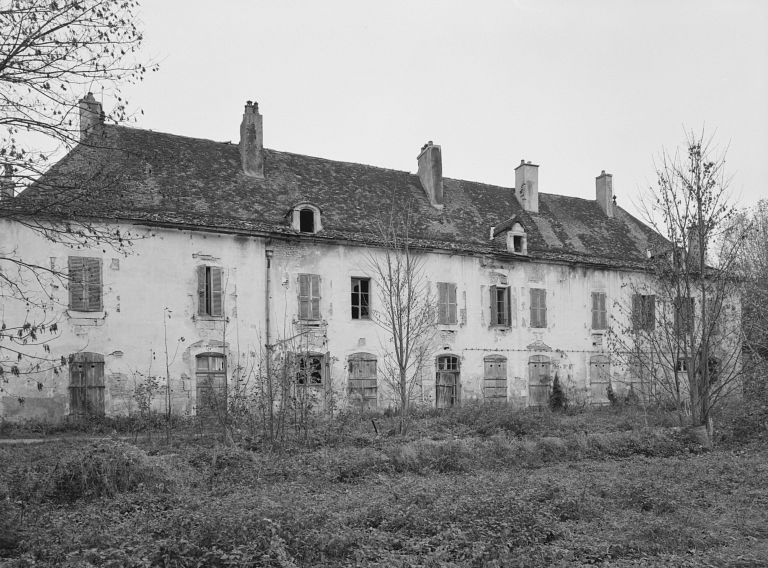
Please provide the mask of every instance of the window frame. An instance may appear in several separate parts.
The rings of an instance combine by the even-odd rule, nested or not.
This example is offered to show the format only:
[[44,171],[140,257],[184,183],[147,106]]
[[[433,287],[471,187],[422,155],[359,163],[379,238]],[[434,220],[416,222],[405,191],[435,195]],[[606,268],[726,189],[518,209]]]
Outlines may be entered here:
[[496,286],[494,285],[490,287],[490,309],[491,327],[511,327],[511,293],[510,286]]
[[[351,277],[351,282],[350,315],[352,320],[359,321],[371,320],[371,277]],[[355,291],[356,282],[359,287],[359,291]],[[367,289],[363,292],[363,282]],[[357,316],[354,314],[357,309]],[[365,309],[365,314],[362,313]]]
[[530,328],[544,329],[547,328],[547,315],[546,294],[547,290],[543,288],[530,288]]
[[[297,387],[306,388],[324,388],[326,381],[326,363],[327,359],[325,354],[313,352],[307,352],[305,353],[294,354],[296,367],[294,375],[294,382]],[[307,370],[307,362],[311,359],[317,360],[317,367],[311,367],[309,373]],[[315,374],[319,375],[319,380],[311,380]]]
[[437,282],[437,322],[441,325],[454,325],[458,324],[458,312],[457,289],[457,284],[449,282]]
[[100,312],[104,310],[103,291],[103,266],[102,259],[97,257],[68,256],[68,284],[69,298],[68,309],[77,312]]
[[607,294],[603,291],[591,291],[591,303],[592,301],[591,312],[592,317],[591,324],[591,329],[604,331],[608,329],[607,320],[608,322],[607,309]]
[[[297,278],[298,321],[318,322],[322,320],[321,307],[320,305],[321,297],[320,291],[322,283],[320,275],[305,273],[300,273]],[[302,280],[306,281],[307,294],[302,294]],[[303,306],[307,306],[306,311],[303,311]]]
[[224,317],[224,307],[223,270],[221,267],[212,265],[198,265],[197,270],[198,293],[197,300],[198,304],[197,309],[197,316],[204,318],[214,318],[218,319]]

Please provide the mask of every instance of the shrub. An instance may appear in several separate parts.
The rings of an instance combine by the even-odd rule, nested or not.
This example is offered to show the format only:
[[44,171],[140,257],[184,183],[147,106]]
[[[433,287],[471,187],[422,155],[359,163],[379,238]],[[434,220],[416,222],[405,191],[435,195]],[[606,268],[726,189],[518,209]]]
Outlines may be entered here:
[[567,400],[566,395],[561,385],[558,374],[556,372],[549,397],[549,407],[553,410],[565,410],[567,407]]

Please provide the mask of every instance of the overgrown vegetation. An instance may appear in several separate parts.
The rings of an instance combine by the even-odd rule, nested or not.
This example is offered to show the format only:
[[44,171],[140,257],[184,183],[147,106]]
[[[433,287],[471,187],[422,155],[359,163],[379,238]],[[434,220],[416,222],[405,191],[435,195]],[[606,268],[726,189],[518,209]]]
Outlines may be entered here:
[[162,437],[142,438],[138,445],[116,440],[52,442],[30,446],[0,445],[0,551],[9,566],[235,566],[374,565],[535,566],[603,563],[694,565],[722,563],[739,553],[747,566],[768,554],[768,513],[761,504],[768,496],[764,480],[768,451],[756,441],[763,439],[766,424],[732,406],[717,421],[730,429],[720,432],[720,447],[709,453],[689,439],[668,412],[628,406],[584,412],[516,411],[496,405],[468,405],[444,411],[426,410],[414,413],[406,436],[395,434],[400,418],[352,412],[314,425],[305,444],[286,446],[278,453],[271,446],[255,447],[242,437],[234,447],[221,445],[221,431],[202,437],[193,430],[177,430],[169,446]]

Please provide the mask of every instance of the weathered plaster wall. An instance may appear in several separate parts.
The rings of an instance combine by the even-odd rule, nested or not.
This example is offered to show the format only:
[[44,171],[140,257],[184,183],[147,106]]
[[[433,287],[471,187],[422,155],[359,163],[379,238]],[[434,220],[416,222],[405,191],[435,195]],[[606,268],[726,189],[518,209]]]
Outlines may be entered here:
[[[121,228],[137,235],[127,257],[109,249],[74,250],[47,242],[17,224],[0,222],[3,243],[16,243],[19,256],[28,261],[66,271],[68,255],[77,255],[102,258],[103,264],[103,312],[77,313],[68,310],[67,282],[53,278],[44,286],[53,299],[46,301],[51,315],[43,316],[40,310],[33,310],[30,317],[58,325],[57,333],[43,333],[51,353],[38,349],[36,353],[48,359],[57,359],[83,350],[104,355],[105,409],[108,414],[126,414],[136,410],[134,388],[148,375],[159,376],[162,388],[153,401],[154,409],[164,410],[166,336],[171,382],[171,406],[175,413],[193,413],[195,404],[194,364],[196,355],[206,352],[223,353],[228,345],[233,356],[238,346],[244,352],[255,347],[263,333],[264,248],[262,240],[176,230]],[[0,415],[10,419],[43,418],[54,421],[63,419],[69,412],[69,375],[66,369],[59,373],[49,370],[26,374],[36,361],[26,357],[17,363],[22,375],[3,377],[0,398]],[[225,318],[202,318],[197,315],[197,269],[200,264],[223,267]],[[5,296],[2,300],[2,318],[9,326],[25,320],[25,306]],[[9,366],[17,355],[3,348],[0,353]],[[35,353],[28,345],[24,352]],[[51,367],[41,362],[42,370]]]

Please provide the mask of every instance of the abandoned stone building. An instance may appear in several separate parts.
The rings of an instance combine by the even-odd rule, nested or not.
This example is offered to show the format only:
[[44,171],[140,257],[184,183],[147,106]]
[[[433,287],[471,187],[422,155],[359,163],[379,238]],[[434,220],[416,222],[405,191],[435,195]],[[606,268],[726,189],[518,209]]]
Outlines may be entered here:
[[[608,381],[631,385],[631,372],[613,356],[606,332],[628,325],[627,305],[647,311],[653,296],[635,297],[627,282],[649,283],[645,262],[659,236],[616,204],[610,173],[596,176],[594,195],[582,198],[559,195],[539,185],[539,165],[521,160],[508,188],[442,177],[441,146],[429,142],[417,153],[417,174],[266,149],[258,104],[246,104],[237,145],[102,123],[101,105],[90,95],[81,101],[81,142],[34,185],[14,198],[6,196],[1,205],[50,217],[81,217],[130,241],[124,252],[100,242],[88,248],[72,247],[6,215],[0,223],[3,244],[12,243],[19,257],[67,276],[46,281],[36,315],[4,294],[3,320],[38,319],[56,331],[45,335],[45,357],[67,364],[28,367],[12,378],[6,372],[0,395],[0,416],[10,419],[33,418],[52,420],[87,413],[125,414],[136,410],[135,388],[146,377],[168,378],[172,412],[194,414],[209,396],[206,385],[231,391],[235,377],[264,373],[264,352],[294,354],[303,373],[296,386],[347,403],[386,407],[397,403],[384,378],[383,360],[391,344],[373,316],[382,307],[381,286],[371,265],[383,250],[376,222],[407,205],[411,245],[423,261],[423,274],[436,306],[435,334],[413,395],[416,403],[441,407],[473,400],[496,400],[526,407],[545,404],[555,374],[574,399],[604,403]],[[68,190],[88,196],[75,206],[55,200]],[[1,354],[8,363],[16,354],[7,350]],[[158,395],[157,408],[167,403]]]

